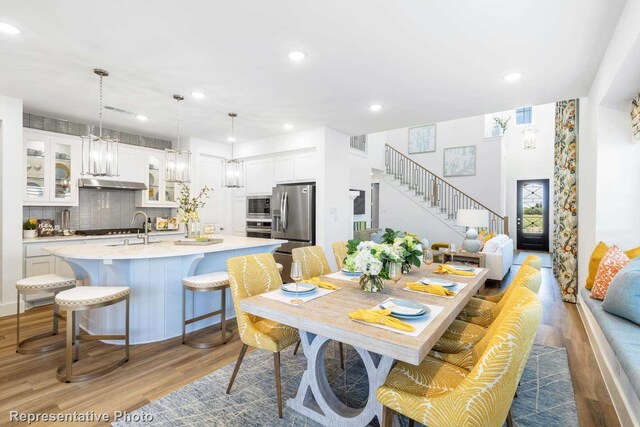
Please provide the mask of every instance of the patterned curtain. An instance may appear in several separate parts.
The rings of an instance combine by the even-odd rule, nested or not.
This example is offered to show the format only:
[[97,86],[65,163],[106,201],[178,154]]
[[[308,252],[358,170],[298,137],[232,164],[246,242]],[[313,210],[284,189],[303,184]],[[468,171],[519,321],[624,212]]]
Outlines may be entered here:
[[554,196],[553,205],[554,229],[553,254],[553,272],[559,284],[562,298],[565,301],[575,303],[577,298],[577,191],[576,186],[577,170],[577,121],[578,99],[556,102],[556,119],[554,157]]

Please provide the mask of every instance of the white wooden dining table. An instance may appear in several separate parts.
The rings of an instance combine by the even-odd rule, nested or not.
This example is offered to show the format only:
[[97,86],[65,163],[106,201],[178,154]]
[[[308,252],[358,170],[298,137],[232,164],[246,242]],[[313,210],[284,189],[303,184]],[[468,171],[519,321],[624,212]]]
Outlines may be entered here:
[[[286,401],[289,407],[323,425],[340,426],[366,426],[377,416],[381,423],[383,409],[376,397],[376,389],[383,384],[395,361],[401,361],[416,365],[422,361],[469,300],[485,282],[488,273],[488,269],[478,269],[475,277],[440,275],[433,273],[438,264],[424,265],[420,268],[415,267],[394,286],[392,282],[386,282],[384,290],[376,293],[365,292],[360,289],[357,278],[335,279],[323,275],[323,279],[340,286],[339,290],[309,301],[297,306],[258,295],[240,301],[240,307],[243,311],[299,329],[302,348],[307,359],[307,367],[302,376],[296,396]],[[325,361],[327,346],[332,339],[354,347],[364,363],[368,377],[369,393],[366,405],[361,408],[350,407],[341,401],[331,389],[325,370]],[[443,308],[419,335],[415,337],[352,320],[347,314],[356,310],[371,308],[391,297]],[[466,284],[454,298],[445,298],[426,293],[410,292],[403,289],[406,282],[414,282],[425,277],[444,278]]]

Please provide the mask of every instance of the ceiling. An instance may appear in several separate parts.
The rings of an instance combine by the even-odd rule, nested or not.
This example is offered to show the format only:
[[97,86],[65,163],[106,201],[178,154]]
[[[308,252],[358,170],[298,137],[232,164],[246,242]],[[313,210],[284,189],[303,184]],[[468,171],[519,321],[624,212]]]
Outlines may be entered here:
[[[107,69],[111,74],[105,81],[105,104],[150,116],[144,123],[128,115],[105,111],[105,126],[155,137],[174,138],[176,125],[175,92],[186,96],[182,106],[183,134],[215,141],[226,141],[230,126],[227,112],[237,112],[237,142],[285,133],[284,123],[294,124],[294,131],[325,126],[353,135],[469,116],[586,95],[625,2],[621,0],[420,1],[322,0],[270,0],[219,1],[203,0],[91,1],[83,0],[22,0],[2,3],[0,21],[17,26],[22,32],[19,36],[0,35],[0,94],[23,99],[26,112],[95,124],[98,111],[98,79],[91,70],[96,67]],[[309,56],[299,64],[289,61],[288,52],[301,49]],[[507,83],[501,78],[510,71],[523,73],[519,82]],[[381,111],[373,114],[368,107],[375,102],[384,105]],[[207,95],[198,101],[189,95],[196,90]]]

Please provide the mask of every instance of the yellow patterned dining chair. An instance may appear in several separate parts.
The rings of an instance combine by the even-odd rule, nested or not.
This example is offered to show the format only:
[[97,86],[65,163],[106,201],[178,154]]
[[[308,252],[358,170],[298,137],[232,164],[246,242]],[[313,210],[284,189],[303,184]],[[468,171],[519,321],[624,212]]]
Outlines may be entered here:
[[542,261],[540,257],[530,254],[525,259],[521,265],[524,266],[530,266],[538,270],[541,270],[542,266]]
[[501,311],[506,301],[514,290],[519,287],[526,287],[533,292],[537,293],[540,287],[542,279],[541,273],[533,267],[528,266],[524,266],[519,269],[514,278],[505,291],[499,294],[491,296],[473,297],[458,315],[457,319],[485,327],[489,326]]
[[227,262],[230,288],[236,314],[239,334],[243,344],[226,392],[230,393],[232,387],[243,359],[249,346],[255,347],[272,352],[274,356],[274,364],[276,389],[278,404],[278,415],[282,419],[282,403],[280,369],[280,352],[298,341],[299,337],[297,329],[244,312],[240,308],[239,304],[242,299],[263,293],[275,290],[281,287],[282,283],[273,255],[269,253],[230,258]]
[[322,247],[320,246],[309,246],[307,247],[296,248],[292,250],[292,260],[299,262],[302,266],[303,276],[303,280],[307,280],[312,278],[331,273],[331,271],[326,257]]
[[[296,248],[292,250],[292,261],[301,263],[303,275],[303,280],[307,280],[316,277],[332,273],[323,249],[321,246],[309,246],[307,247]],[[339,342],[339,355],[341,368],[344,370],[344,348],[343,343]],[[301,343],[297,343],[293,353],[296,354],[300,344]],[[334,252],[335,250],[335,243],[334,245]]]
[[332,248],[338,270],[340,270],[343,266],[343,262],[347,255],[347,247],[348,241],[341,241],[339,242],[335,242],[332,244]]
[[391,426],[393,414],[399,413],[430,427],[469,426],[500,427],[506,420],[508,427],[512,425],[510,407],[519,381],[530,353],[541,318],[541,304],[536,294],[524,289],[532,295],[528,302],[508,312],[500,324],[470,371],[449,363],[428,356],[417,366],[402,362],[395,365],[382,386],[377,389],[377,398],[384,406],[382,426]]

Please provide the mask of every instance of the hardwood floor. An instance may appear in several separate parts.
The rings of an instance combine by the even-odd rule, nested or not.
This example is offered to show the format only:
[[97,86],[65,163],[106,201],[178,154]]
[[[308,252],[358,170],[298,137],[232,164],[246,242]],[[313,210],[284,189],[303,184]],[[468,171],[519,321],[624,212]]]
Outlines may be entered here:
[[[120,368],[104,377],[82,383],[62,384],[55,379],[55,369],[63,360],[63,350],[41,355],[22,355],[15,353],[15,315],[0,318],[0,408],[0,426],[21,425],[9,420],[9,411],[28,413],[105,413],[113,416],[114,411],[132,411],[230,363],[234,363],[242,346],[233,322],[234,336],[227,345],[210,350],[198,350],[181,344],[180,337],[158,343],[132,346],[130,361]],[[544,309],[543,320],[537,336],[537,343],[567,348],[578,412],[581,426],[618,426],[619,422],[600,373],[575,305],[562,302],[550,269],[542,269],[543,281],[540,293]],[[85,367],[92,367],[120,357],[120,348],[89,341],[81,346],[81,360]],[[46,331],[50,327],[51,311],[50,307],[29,310],[23,318],[23,337]],[[495,293],[501,289],[497,286],[487,286],[484,293]],[[503,283],[508,283],[519,267],[515,265]],[[93,422],[76,425],[107,425],[108,423]],[[63,339],[59,336],[50,339]]]

